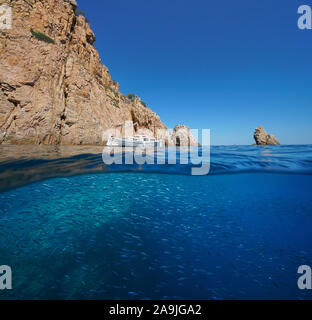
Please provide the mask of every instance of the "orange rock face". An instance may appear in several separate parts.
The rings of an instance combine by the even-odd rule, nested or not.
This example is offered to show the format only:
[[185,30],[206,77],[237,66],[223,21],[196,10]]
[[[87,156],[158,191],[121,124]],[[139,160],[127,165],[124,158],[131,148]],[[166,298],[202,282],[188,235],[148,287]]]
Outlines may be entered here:
[[[113,82],[107,68],[101,64],[99,55],[93,45],[95,37],[84,17],[75,15],[76,3],[72,0],[23,0],[7,1],[0,0],[0,5],[6,3],[11,6],[13,15],[12,26],[11,30],[0,30],[0,144],[28,144],[99,145],[105,144],[103,137],[103,132],[127,121],[134,121],[136,130],[149,128],[153,131],[158,128],[166,129],[157,114],[146,108],[138,98],[131,100],[120,93],[118,83]],[[55,43],[49,43],[38,39],[31,31],[42,33],[52,39]]]
[[267,133],[262,126],[259,126],[255,129],[254,138],[257,145],[280,145],[280,144],[276,137],[272,134],[267,134]]

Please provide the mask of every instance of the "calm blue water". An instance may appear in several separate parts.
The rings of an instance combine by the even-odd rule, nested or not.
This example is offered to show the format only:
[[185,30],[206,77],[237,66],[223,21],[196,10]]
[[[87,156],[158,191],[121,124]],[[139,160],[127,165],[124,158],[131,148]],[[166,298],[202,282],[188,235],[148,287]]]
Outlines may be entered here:
[[188,175],[188,168],[184,165],[156,167],[147,165],[129,167],[130,172],[123,166],[103,167],[100,154],[73,155],[76,150],[47,148],[29,149],[22,147],[2,146],[1,150],[0,169],[0,264],[10,265],[13,273],[13,291],[0,291],[0,299],[286,299],[312,299],[312,292],[298,290],[297,285],[297,267],[303,264],[312,265],[312,199],[311,195],[312,175],[312,146],[262,147],[213,147],[211,155],[212,166],[210,175],[196,177]]

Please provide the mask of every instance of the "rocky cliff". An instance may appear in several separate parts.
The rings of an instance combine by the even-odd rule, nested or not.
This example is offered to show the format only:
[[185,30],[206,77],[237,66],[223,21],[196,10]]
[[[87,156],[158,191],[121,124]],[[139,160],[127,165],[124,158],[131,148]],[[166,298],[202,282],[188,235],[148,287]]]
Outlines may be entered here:
[[280,145],[280,144],[276,137],[272,134],[267,134],[267,133],[262,126],[260,126],[255,129],[254,138],[256,142],[257,145]]
[[[112,80],[108,70],[101,62],[98,53],[94,47],[95,36],[85,18],[75,13],[77,5],[75,0],[0,0],[0,4],[6,3],[11,6],[13,15],[12,26],[11,30],[0,30],[0,144],[50,144],[73,145],[100,145],[105,144],[102,133],[111,128],[117,128],[126,121],[133,121],[136,131],[148,130],[155,135],[155,130],[166,130],[165,126],[157,115],[153,112],[137,97],[127,97],[120,93],[119,84]],[[172,144],[169,137],[168,144]]]

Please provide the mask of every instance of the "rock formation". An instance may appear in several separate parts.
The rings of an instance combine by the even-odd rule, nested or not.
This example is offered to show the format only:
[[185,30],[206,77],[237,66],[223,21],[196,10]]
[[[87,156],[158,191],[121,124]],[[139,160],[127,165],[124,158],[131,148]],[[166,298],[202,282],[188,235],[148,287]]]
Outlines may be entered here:
[[257,145],[280,145],[280,144],[276,137],[272,134],[267,134],[267,133],[262,126],[260,126],[255,129],[254,138],[256,142]]
[[197,146],[199,145],[197,140],[193,137],[191,133],[190,128],[184,125],[177,125],[173,130],[173,131],[170,136],[171,140],[171,144],[177,146]]
[[160,119],[158,115],[153,112],[137,97],[127,97],[120,93],[119,84],[112,80],[108,70],[101,62],[98,53],[94,47],[95,37],[85,17],[75,15],[77,4],[75,0],[0,0],[0,4],[7,3],[12,7],[13,18],[11,30],[0,30],[0,144],[50,144],[73,145],[100,145],[105,144],[102,133],[111,128],[118,128],[126,121],[132,121],[135,125],[135,131],[147,129],[155,135],[157,130],[163,130],[167,129]]

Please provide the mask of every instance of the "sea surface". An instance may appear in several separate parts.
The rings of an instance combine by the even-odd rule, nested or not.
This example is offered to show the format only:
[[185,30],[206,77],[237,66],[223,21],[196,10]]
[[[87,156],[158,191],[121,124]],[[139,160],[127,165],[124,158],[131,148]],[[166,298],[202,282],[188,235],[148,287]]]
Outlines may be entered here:
[[[297,284],[299,276],[297,270],[300,265],[312,265],[312,145],[297,145],[293,146],[228,146],[210,147],[210,173],[203,176],[191,176],[192,164],[183,164],[181,160],[190,158],[189,150],[177,150],[178,164],[120,164],[104,165],[101,148],[83,147],[0,146],[0,264],[12,267],[13,289],[0,291],[0,299],[290,299],[312,299],[312,292],[299,290]],[[170,150],[165,149],[161,156],[166,160],[171,159]],[[153,158],[156,154],[148,153],[148,157]]]

